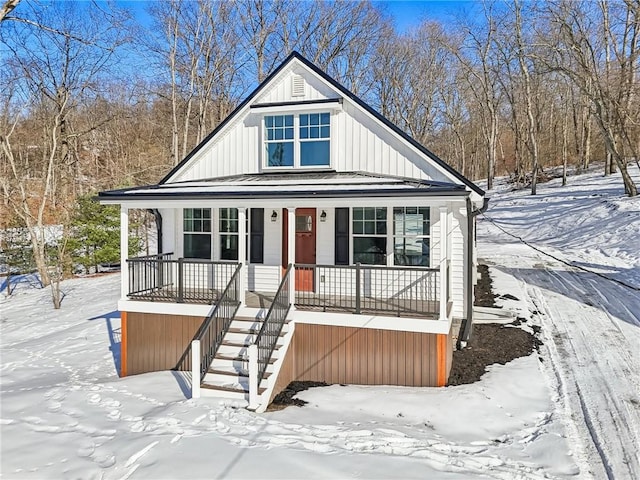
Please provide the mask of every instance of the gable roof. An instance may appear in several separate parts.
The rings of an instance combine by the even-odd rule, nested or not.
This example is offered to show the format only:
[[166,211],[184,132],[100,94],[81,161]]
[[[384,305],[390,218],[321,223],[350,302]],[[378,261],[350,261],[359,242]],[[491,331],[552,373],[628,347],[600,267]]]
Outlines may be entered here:
[[426,156],[469,188],[481,196],[485,195],[484,191],[432,152],[374,109],[369,105],[296,51],[293,51],[283,62],[260,83],[237,107],[178,164],[160,181],[159,185],[164,184],[187,164],[205,145],[234,120],[237,115],[260,94],[270,82],[294,60],[298,60],[305,66],[320,77],[343,95],[348,98]]

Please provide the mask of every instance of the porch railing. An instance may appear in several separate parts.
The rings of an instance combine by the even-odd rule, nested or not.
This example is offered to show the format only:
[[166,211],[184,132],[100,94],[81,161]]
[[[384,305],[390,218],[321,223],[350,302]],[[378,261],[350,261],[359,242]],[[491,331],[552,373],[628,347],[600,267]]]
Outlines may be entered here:
[[238,264],[238,262],[204,260],[198,259],[172,258],[173,253],[161,254],[127,259],[129,282],[128,298],[135,300],[162,301],[180,303],[216,303]]
[[[237,264],[235,269],[226,287],[220,296],[217,302],[196,333],[193,339],[199,341],[200,347],[200,382],[203,380],[223,339],[227,332],[240,306],[240,276],[241,264]],[[179,360],[175,368],[177,370],[187,370],[192,363],[192,342]]]
[[[357,264],[353,266],[342,266],[295,264],[297,290],[295,294],[295,305],[302,307],[308,307],[325,311],[343,311],[356,314],[371,313],[393,314],[399,316],[404,315],[437,316],[439,312],[439,269],[435,268],[374,266]],[[300,289],[301,284],[305,286],[305,290]]]
[[291,306],[290,300],[290,291],[291,285],[290,278],[290,274],[292,270],[292,264],[289,264],[277,291],[258,335],[254,343],[257,347],[257,358],[258,368],[257,385],[259,385],[264,376],[265,372],[277,343],[279,337]]

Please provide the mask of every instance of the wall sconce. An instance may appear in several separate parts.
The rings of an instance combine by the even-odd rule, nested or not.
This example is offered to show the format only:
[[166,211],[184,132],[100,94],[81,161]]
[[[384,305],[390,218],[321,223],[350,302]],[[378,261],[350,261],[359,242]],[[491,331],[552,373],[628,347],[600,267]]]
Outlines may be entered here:
[[325,210],[324,209],[321,213],[320,217],[320,221],[323,222],[325,222],[327,218],[327,214]]
[[278,215],[276,210],[273,210],[271,216],[271,220],[272,222],[276,222],[277,218]]

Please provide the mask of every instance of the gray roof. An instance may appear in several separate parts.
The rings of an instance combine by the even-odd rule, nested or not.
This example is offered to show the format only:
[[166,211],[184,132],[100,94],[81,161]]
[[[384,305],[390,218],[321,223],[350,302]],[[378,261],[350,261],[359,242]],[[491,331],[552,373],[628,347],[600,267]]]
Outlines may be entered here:
[[334,198],[359,197],[444,195],[465,196],[469,194],[464,185],[359,172],[315,171],[317,172],[247,174],[203,180],[169,183],[106,191],[99,194],[99,199],[128,200],[195,198],[210,199],[268,198]]

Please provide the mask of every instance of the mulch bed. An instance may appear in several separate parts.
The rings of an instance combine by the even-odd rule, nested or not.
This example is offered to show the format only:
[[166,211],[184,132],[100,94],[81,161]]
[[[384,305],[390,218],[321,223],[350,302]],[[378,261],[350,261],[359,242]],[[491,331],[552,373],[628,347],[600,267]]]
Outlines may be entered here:
[[322,387],[330,385],[324,382],[306,381],[296,381],[292,382],[274,398],[273,402],[268,406],[267,411],[274,411],[281,410],[291,405],[299,406],[303,406],[308,403],[302,399],[294,398],[297,393],[315,387]]
[[[539,326],[531,325],[534,335],[518,327],[527,320],[519,317],[514,323],[505,325],[495,324],[474,324],[469,343],[465,348],[453,352],[453,360],[448,385],[459,385],[477,382],[486,371],[486,367],[493,364],[505,364],[514,359],[529,355],[543,343],[535,336],[539,331]],[[475,294],[475,306],[495,307],[495,296],[492,290],[492,283],[487,265],[479,265],[478,270],[480,274]],[[514,296],[507,294],[500,297],[518,300]]]

